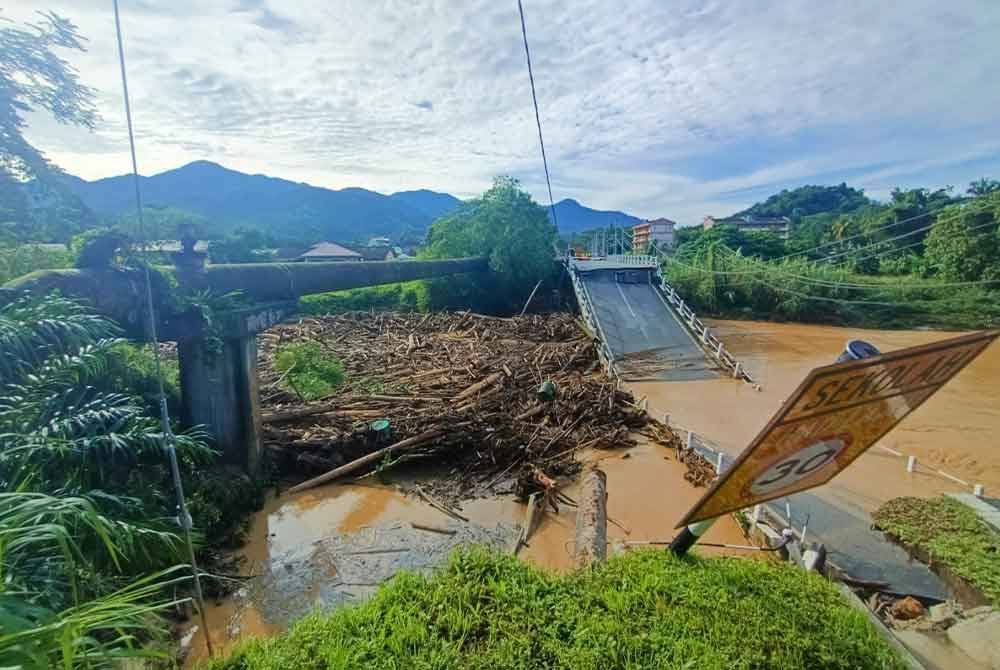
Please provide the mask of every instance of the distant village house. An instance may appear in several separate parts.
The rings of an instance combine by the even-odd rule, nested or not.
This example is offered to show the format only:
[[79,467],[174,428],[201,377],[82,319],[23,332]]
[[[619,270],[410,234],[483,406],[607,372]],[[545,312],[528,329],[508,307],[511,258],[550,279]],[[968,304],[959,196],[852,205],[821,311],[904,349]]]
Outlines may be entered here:
[[741,216],[719,217],[706,216],[703,222],[703,229],[708,230],[716,226],[729,225],[736,227],[741,232],[769,232],[777,235],[783,239],[787,239],[790,233],[791,221],[788,217],[763,217],[751,215],[743,215]]
[[299,256],[299,260],[306,262],[338,262],[342,261],[346,262],[351,261],[355,262],[364,260],[361,254],[338,244],[330,242],[322,242],[313,246],[307,251]]

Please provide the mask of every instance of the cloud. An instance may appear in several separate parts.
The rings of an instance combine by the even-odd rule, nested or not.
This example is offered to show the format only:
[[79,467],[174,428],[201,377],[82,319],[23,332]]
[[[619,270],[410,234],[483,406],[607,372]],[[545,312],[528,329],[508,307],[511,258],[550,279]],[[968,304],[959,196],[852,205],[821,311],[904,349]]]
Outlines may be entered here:
[[[637,0],[631,2],[531,0],[524,6],[555,198],[573,197],[593,207],[675,218],[686,223],[741,208],[774,190],[806,183],[849,182],[882,196],[893,186],[960,184],[984,174],[1000,175],[999,89],[993,64],[1000,58],[1000,4],[992,0],[908,0],[907,7],[787,0],[762,3]],[[430,0],[421,3],[333,0],[255,0],[157,3],[122,0],[123,21],[141,167],[148,174],[204,157],[234,168],[333,187],[362,186],[387,192],[425,187],[467,195],[486,189],[495,173],[517,175],[541,202],[546,196],[516,5],[479,0]],[[44,6],[73,19],[90,42],[87,54],[65,54],[98,91],[103,124],[92,134],[32,116],[28,138],[69,171],[91,179],[128,170],[112,17],[104,0],[47,0]],[[35,9],[18,7],[5,15],[22,20]]]

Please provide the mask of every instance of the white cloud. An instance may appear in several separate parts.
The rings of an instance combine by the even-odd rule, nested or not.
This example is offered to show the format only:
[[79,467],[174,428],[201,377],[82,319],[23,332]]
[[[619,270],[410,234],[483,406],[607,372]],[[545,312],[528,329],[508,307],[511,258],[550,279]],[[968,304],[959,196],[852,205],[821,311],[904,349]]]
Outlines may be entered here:
[[[978,160],[966,176],[974,179],[985,164],[999,174],[1000,88],[995,81],[995,64],[1000,54],[1000,4],[992,0],[906,0],[900,3],[781,1],[774,2],[526,0],[525,6],[555,197],[574,197],[589,205],[690,222],[753,202],[739,193],[760,187],[845,179],[882,194],[890,177],[959,178],[970,155]],[[542,201],[546,200],[515,2],[482,0],[308,0],[155,1],[121,0],[141,169],[150,174],[196,159],[211,159],[234,168],[334,187],[361,186],[386,191],[425,187],[467,195],[483,190],[494,173],[515,173]],[[68,54],[86,82],[98,89],[103,122],[94,134],[60,127],[39,115],[32,116],[29,138],[59,164],[86,179],[124,173],[128,164],[111,9],[105,0],[52,0],[35,5],[74,19],[90,42],[87,54]],[[25,19],[33,8],[19,6],[5,15]]]

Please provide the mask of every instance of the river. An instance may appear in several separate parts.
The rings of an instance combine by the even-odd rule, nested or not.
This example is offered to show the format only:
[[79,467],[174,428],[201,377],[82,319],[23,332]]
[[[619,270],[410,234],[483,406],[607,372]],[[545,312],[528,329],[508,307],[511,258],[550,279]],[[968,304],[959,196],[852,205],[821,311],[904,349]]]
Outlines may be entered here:
[[[846,509],[868,514],[887,499],[903,495],[928,496],[946,492],[972,492],[971,485],[982,484],[988,492],[1000,493],[1000,446],[996,440],[1000,430],[1000,346],[992,346],[879,442],[883,446],[917,458],[917,472],[906,472],[906,459],[874,447],[818,492]],[[929,331],[886,331],[799,324],[719,320],[707,322],[728,348],[760,380],[762,391],[726,378],[681,382],[646,382],[629,384],[635,394],[648,397],[651,411],[670,415],[672,422],[693,430],[735,456],[748,444],[812,368],[832,363],[849,339],[867,339],[884,352],[954,337],[956,333]],[[969,484],[963,486],[936,471],[940,470]]]
[[[273,635],[310,610],[363,600],[379,582],[399,568],[426,569],[443,561],[454,546],[475,541],[507,549],[523,516],[523,506],[509,497],[467,501],[460,510],[471,522],[464,525],[390,486],[332,484],[296,495],[273,497],[254,519],[244,553],[246,572],[261,575],[234,597],[210,605],[207,617],[216,647],[224,650],[240,637]],[[905,459],[874,448],[819,491],[823,498],[863,519],[884,500],[901,495],[927,496],[967,489],[936,473],[937,469],[1000,493],[1000,452],[995,439],[1000,430],[1000,347],[994,345],[881,441],[883,445],[919,459],[918,472],[906,473]],[[834,361],[848,339],[867,339],[884,351],[945,339],[955,334],[929,331],[877,331],[820,326],[718,320],[709,325],[761,383],[762,391],[730,379],[630,383],[637,397],[647,396],[653,415],[669,414],[672,423],[695,431],[733,456],[743,449],[811,369]],[[609,540],[670,540],[675,523],[703,492],[683,480],[684,468],[667,448],[642,443],[631,450],[589,454],[608,474]],[[568,570],[575,514],[564,508],[557,514],[546,514],[522,556],[545,569]],[[728,517],[714,525],[705,542],[743,542],[735,522]],[[188,665],[205,654],[200,629],[192,641]],[[412,524],[441,528],[445,533],[417,529]],[[711,555],[721,550],[703,547],[700,552]]]

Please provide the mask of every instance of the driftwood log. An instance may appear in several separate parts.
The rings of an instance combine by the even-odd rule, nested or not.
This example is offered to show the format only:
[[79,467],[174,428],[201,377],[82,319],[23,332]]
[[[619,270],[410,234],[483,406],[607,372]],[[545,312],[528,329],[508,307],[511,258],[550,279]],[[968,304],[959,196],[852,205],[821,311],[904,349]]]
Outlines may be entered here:
[[576,518],[574,562],[577,567],[583,567],[606,560],[607,550],[607,517],[606,502],[607,496],[606,475],[602,470],[594,468],[587,471],[583,477],[581,495],[578,504]]

